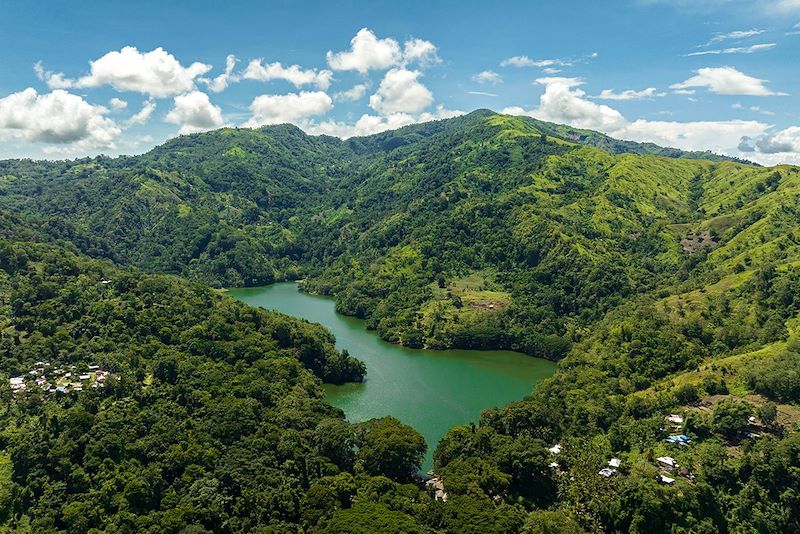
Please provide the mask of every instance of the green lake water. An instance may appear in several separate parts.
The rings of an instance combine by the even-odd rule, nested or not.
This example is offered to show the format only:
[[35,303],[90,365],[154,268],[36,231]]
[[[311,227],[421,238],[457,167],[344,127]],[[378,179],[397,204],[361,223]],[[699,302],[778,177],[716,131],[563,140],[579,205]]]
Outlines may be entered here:
[[363,321],[336,313],[333,299],[301,293],[295,283],[279,283],[264,287],[232,289],[227,294],[250,305],[278,311],[324,325],[335,335],[337,348],[346,349],[354,356],[364,361],[367,367],[367,380],[363,383],[324,386],[329,403],[342,409],[351,422],[360,422],[372,418],[390,415],[412,426],[424,436],[428,445],[423,471],[431,468],[433,450],[449,428],[477,420],[482,410],[506,404],[530,394],[535,384],[554,373],[555,363],[510,351],[440,350],[411,349],[385,342],[374,333],[366,330]]

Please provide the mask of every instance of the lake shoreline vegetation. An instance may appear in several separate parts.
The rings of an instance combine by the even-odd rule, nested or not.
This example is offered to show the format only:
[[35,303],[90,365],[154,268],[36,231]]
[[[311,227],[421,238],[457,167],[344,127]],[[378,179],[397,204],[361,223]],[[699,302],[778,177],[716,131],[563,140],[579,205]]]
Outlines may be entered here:
[[[768,168],[725,158],[615,140],[597,133],[480,110],[467,115],[348,140],[308,135],[291,125],[221,130],[178,137],[141,156],[54,161],[0,160],[0,532],[319,532],[524,533],[557,532],[800,532],[800,168],[784,165]],[[385,340],[411,347],[508,349],[559,361],[557,372],[521,401],[483,412],[477,424],[452,428],[439,443],[427,443],[414,429],[390,417],[353,425],[323,399],[322,383],[362,379],[364,364],[334,348],[332,335],[318,325],[242,305],[213,288],[261,285],[303,278],[306,291],[335,297],[338,311],[362,319]],[[43,362],[80,371],[92,364],[110,373],[105,386],[61,394],[43,390],[28,373]],[[414,476],[428,447],[434,449],[435,484],[420,484]]]

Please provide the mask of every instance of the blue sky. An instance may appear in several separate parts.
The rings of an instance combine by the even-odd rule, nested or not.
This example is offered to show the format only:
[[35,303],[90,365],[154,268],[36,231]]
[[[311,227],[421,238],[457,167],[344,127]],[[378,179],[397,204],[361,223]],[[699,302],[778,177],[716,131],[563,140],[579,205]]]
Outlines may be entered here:
[[767,163],[800,163],[800,0],[657,0],[500,2],[445,1],[235,2],[44,2],[0,2],[0,157],[64,158],[100,154],[141,153],[173,136],[225,126],[253,126],[292,121],[308,132],[348,137],[485,108],[600,130],[618,137],[692,149],[708,149]]

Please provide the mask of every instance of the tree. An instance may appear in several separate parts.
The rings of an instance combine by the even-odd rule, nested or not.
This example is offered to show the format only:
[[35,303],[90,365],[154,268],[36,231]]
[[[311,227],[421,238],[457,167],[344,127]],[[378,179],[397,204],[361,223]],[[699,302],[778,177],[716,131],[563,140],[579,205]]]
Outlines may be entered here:
[[384,475],[394,480],[401,481],[411,480],[413,476],[419,469],[427,448],[424,438],[411,427],[402,423],[393,416],[368,421],[359,425],[358,430],[360,434],[358,441],[359,448],[356,456],[357,464],[367,473],[373,475]]
[[723,400],[713,407],[711,427],[712,431],[729,439],[737,437],[748,425],[748,419],[752,414],[752,407],[747,403],[729,400]]

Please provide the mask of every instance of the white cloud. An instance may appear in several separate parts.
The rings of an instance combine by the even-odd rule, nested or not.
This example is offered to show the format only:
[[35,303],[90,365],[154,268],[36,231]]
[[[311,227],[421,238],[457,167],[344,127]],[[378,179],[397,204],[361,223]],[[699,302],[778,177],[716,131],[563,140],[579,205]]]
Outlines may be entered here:
[[0,137],[7,139],[19,139],[24,141],[66,145],[85,150],[100,148],[114,148],[114,141],[122,131],[115,122],[105,116],[109,110],[103,106],[90,104],[81,97],[62,90],[55,90],[47,94],[39,94],[31,87],[0,99]]
[[741,30],[724,33],[717,33],[711,38],[705,46],[728,40],[738,40],[756,36],[764,33],[765,30],[759,29],[752,29],[748,30]]
[[345,91],[338,92],[333,95],[333,100],[337,102],[352,102],[356,101],[360,99],[365,95],[367,88],[367,84],[358,84],[349,89]]
[[406,41],[401,49],[399,42],[391,38],[379,39],[369,28],[361,28],[350,42],[351,46],[349,50],[339,52],[327,51],[326,58],[331,69],[339,71],[353,70],[363,74],[371,70],[381,70],[399,66],[404,68],[413,63],[417,63],[421,67],[426,67],[441,62],[437,48],[432,42],[417,38],[412,38]]
[[382,115],[389,115],[395,113],[419,113],[433,103],[433,96],[429,89],[417,80],[422,74],[418,71],[412,71],[401,68],[395,68],[388,71],[381,82],[377,92],[370,97],[369,103],[370,107]]
[[138,125],[142,125],[148,122],[149,119],[156,108],[156,103],[151,99],[144,103],[141,110],[129,118],[126,122],[126,126]]
[[38,75],[52,88],[87,88],[108,85],[119,91],[129,91],[143,93],[157,98],[161,98],[189,91],[194,88],[194,79],[211,70],[211,65],[196,62],[184,68],[176,58],[159,47],[149,52],[139,52],[136,47],[127,46],[118,51],[113,51],[90,63],[90,74],[76,79],[65,78],[63,74],[45,71],[39,62],[35,67]]
[[210,90],[217,93],[225,90],[231,83],[239,81],[239,76],[233,73],[233,70],[238,60],[233,54],[226,56],[226,67],[223,73],[211,79],[205,78],[200,79]]
[[560,123],[565,123],[578,127],[606,131],[615,131],[625,126],[626,122],[623,116],[616,110],[608,106],[596,103],[586,99],[585,92],[577,87],[583,84],[583,80],[576,78],[549,77],[536,79],[537,83],[545,86],[545,93],[540,97],[540,107],[527,111],[519,107],[506,108],[503,113],[518,115],[527,115],[542,120]]
[[751,106],[749,109],[750,111],[762,114],[763,115],[770,116],[774,116],[775,114],[774,112],[767,110],[762,109],[760,106]]
[[497,97],[498,95],[494,93],[485,92],[481,91],[467,91],[467,94],[482,96]]
[[374,33],[367,28],[361,28],[350,42],[351,46],[350,50],[336,53],[328,51],[326,56],[329,66],[334,70],[354,70],[363,74],[372,69],[385,69],[399,64],[402,59],[402,54],[399,43],[392,38],[378,39]]
[[749,54],[761,51],[770,50],[778,45],[775,43],[765,43],[761,44],[756,44],[744,47],[732,47],[721,49],[716,49],[694,52],[686,54],[687,57],[709,55],[734,54]]
[[656,88],[651,87],[641,90],[625,90],[618,93],[611,89],[605,89],[598,95],[593,98],[608,100],[633,100],[650,99],[656,97],[662,97],[666,95],[666,93],[657,91]]
[[300,126],[309,133],[331,135],[343,138],[347,138],[355,136],[365,136],[418,123],[455,117],[465,114],[459,110],[449,110],[440,105],[433,113],[424,113],[417,115],[406,113],[394,113],[382,116],[366,114],[362,115],[354,124],[332,121],[327,121],[317,124],[309,123]]
[[764,154],[792,154],[797,159],[800,155],[800,127],[794,126],[772,133],[763,135],[755,138],[747,136],[742,138],[739,147],[744,152],[758,152]]
[[569,66],[574,65],[572,61],[557,59],[540,59],[536,60],[532,59],[527,56],[521,55],[523,56],[515,56],[502,60],[500,64],[501,67],[506,67],[510,66],[517,67],[538,67]]
[[433,64],[441,62],[438,53],[437,47],[431,42],[426,40],[414,38],[406,41],[404,45],[403,57],[402,61],[404,65],[416,62],[422,67],[426,67]]
[[717,94],[728,95],[771,96],[786,94],[773,91],[767,88],[764,80],[749,76],[730,66],[702,68],[696,71],[696,75],[683,82],[671,85],[670,88],[679,90],[695,87],[705,87],[712,92]]
[[696,94],[696,90],[690,89],[677,89],[673,91],[674,94],[681,95],[692,95]]
[[690,122],[637,120],[630,122],[618,111],[608,106],[600,105],[585,98],[585,93],[578,88],[582,81],[574,78],[548,78],[536,80],[545,86],[545,92],[540,98],[539,106],[529,110],[518,107],[507,108],[501,111],[506,114],[531,116],[538,119],[567,124],[577,127],[597,130],[620,139],[655,143],[665,146],[688,150],[709,150],[720,153],[738,154],[737,146],[743,134],[755,137],[765,134],[770,125],[756,121],[706,121]]
[[542,69],[542,72],[547,75],[550,76],[560,73],[562,70],[556,68],[549,67]]
[[298,123],[310,117],[327,113],[333,106],[331,97],[323,92],[303,92],[282,95],[262,95],[255,98],[250,106],[253,116],[243,125],[252,128],[270,124],[291,123]]
[[166,115],[165,121],[180,125],[179,134],[187,134],[205,131],[223,126],[224,122],[220,108],[211,103],[207,94],[199,91],[193,91],[186,94],[175,96],[173,109]]
[[116,97],[109,99],[109,105],[113,111],[119,111],[123,110],[127,108],[128,104],[125,100]]
[[491,70],[485,70],[472,76],[472,80],[476,82],[481,84],[488,83],[495,84],[500,83],[503,81],[501,76],[497,73]]
[[298,65],[293,65],[285,67],[279,62],[264,64],[262,59],[255,59],[250,62],[241,77],[247,79],[261,81],[284,80],[289,82],[298,88],[307,85],[315,85],[322,90],[326,90],[330,85],[333,75],[332,71],[328,70],[304,69]]

